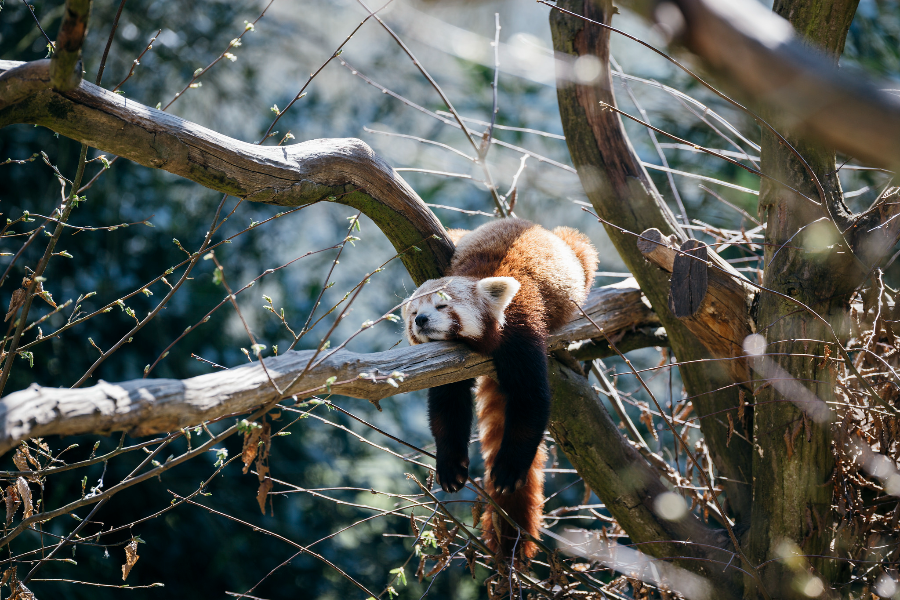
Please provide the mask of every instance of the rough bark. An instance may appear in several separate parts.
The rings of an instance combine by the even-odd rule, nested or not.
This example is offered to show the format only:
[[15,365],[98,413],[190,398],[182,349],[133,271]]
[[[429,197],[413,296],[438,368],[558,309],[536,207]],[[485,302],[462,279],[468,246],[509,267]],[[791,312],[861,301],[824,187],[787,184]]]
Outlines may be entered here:
[[[571,156],[587,195],[599,216],[635,234],[655,227],[666,236],[674,235],[680,244],[686,237],[634,153],[617,114],[602,109],[600,102],[615,105],[611,76],[608,69],[609,31],[556,11],[551,11],[550,19],[555,51],[574,56],[595,55],[604,67],[604,72],[594,85],[581,85],[558,76],[558,95],[562,122]],[[669,274],[646,261],[637,246],[635,237],[607,226],[607,232],[620,255],[653,306],[666,330],[674,353],[681,362],[712,358],[690,331],[672,315],[668,308]],[[727,447],[727,427],[721,419],[699,419],[716,468],[725,479],[724,484],[730,505],[740,520],[748,520],[750,509],[749,482],[751,459],[748,447]],[[698,414],[702,416],[735,408],[738,404],[738,391],[733,387],[714,392],[732,382],[726,370],[714,362],[700,362],[680,366],[682,379]],[[559,6],[593,20],[609,24],[613,12],[612,2],[607,0],[563,0]],[[626,521],[621,523],[627,532],[631,524]]]
[[[396,394],[426,388],[493,373],[491,360],[458,344],[440,342],[369,354],[358,354],[342,350],[333,354],[323,353],[318,357],[327,359],[303,374],[315,351],[290,352],[282,356],[265,359],[267,373],[256,363],[183,380],[143,379],[119,383],[101,382],[89,388],[67,389],[41,387],[36,384],[0,399],[0,455],[14,447],[23,439],[53,435],[70,435],[125,430],[134,435],[148,435],[193,425],[229,414],[240,414],[260,406],[278,395],[272,386],[269,375],[286,397],[294,395],[303,398],[330,390],[335,394],[376,401]],[[657,324],[658,320],[632,281],[593,290],[583,308],[597,324],[615,336]],[[596,335],[596,330],[580,314],[550,337],[551,345],[561,347]],[[396,388],[385,381],[386,377],[398,370],[404,374],[402,381],[395,377]],[[326,381],[332,377],[335,381],[326,388]],[[301,374],[301,378],[288,387]]]
[[[0,61],[0,108],[0,128],[16,123],[39,124],[70,138],[149,167],[165,170],[212,189],[252,201],[290,207],[322,201],[333,201],[360,209],[377,224],[399,252],[416,245],[423,253],[408,252],[401,258],[416,284],[441,275],[454,249],[442,225],[407,183],[363,142],[355,139],[332,139],[312,140],[288,146],[266,147],[242,142],[126,98],[84,81],[74,90],[64,93],[50,90],[50,60],[31,63]],[[47,82],[45,88],[22,99],[23,92],[39,88],[37,81]]]
[[[758,391],[754,416],[753,488],[754,496],[749,555],[757,565],[783,555],[785,542],[795,544],[804,555],[821,556],[830,555],[833,486],[829,483],[834,467],[830,423],[817,423],[770,385]],[[805,303],[829,321],[839,331],[846,321],[849,295],[866,273],[847,250],[834,226],[822,217],[822,211],[768,180],[761,181],[759,212],[761,220],[767,222],[763,286]],[[831,336],[822,324],[790,302],[773,294],[760,294],[758,329],[766,338],[770,360],[792,375],[824,402],[834,402],[835,375],[824,359],[810,359],[810,355],[823,356]],[[773,9],[804,35],[804,42],[824,50],[836,64],[858,1],[777,0]],[[805,166],[774,136],[763,129],[761,163],[763,172],[813,197],[819,197]],[[813,169],[825,189],[838,223],[845,213],[833,149],[811,141],[793,129],[785,136]],[[792,569],[785,561],[775,560],[762,569],[763,582],[773,598],[803,597],[802,588],[809,576]],[[840,584],[844,562],[811,557],[810,562],[827,586]],[[781,80],[776,73],[772,89],[795,89],[803,85]],[[817,122],[826,117],[807,108],[808,118]],[[831,235],[833,247],[821,249],[823,239]],[[769,107],[771,93],[764,99]]]
[[[22,63],[6,61],[0,61],[0,110],[15,104],[40,91],[47,89],[50,84],[49,69],[50,59],[45,59],[26,63]],[[18,65],[12,68],[8,65]]]

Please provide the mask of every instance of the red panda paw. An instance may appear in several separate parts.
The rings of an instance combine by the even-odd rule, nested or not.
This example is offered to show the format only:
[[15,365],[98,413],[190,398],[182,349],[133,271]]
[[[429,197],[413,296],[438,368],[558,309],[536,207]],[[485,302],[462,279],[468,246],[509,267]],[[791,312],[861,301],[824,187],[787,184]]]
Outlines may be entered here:
[[491,471],[491,479],[495,490],[501,494],[510,494],[517,491],[525,485],[528,473],[531,466],[531,462],[525,463],[521,461],[503,461],[499,456]]
[[457,458],[448,460],[445,457],[439,456],[436,462],[436,473],[438,481],[445,492],[453,493],[459,491],[465,484],[468,478],[469,457],[465,454],[462,459]]

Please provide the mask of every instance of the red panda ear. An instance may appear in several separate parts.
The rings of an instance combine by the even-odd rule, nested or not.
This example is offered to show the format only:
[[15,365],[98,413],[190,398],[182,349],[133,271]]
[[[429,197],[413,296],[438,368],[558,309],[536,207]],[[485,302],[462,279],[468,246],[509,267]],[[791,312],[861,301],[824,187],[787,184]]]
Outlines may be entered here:
[[502,324],[504,320],[503,315],[506,308],[510,303],[520,287],[520,283],[515,279],[511,277],[488,277],[478,281],[476,288],[478,292],[488,303],[498,321]]

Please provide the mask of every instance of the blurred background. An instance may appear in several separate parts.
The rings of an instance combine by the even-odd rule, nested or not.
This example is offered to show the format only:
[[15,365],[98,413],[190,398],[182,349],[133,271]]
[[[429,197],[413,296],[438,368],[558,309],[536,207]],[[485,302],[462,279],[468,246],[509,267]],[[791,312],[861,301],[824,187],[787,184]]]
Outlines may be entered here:
[[[582,210],[587,199],[571,164],[562,134],[555,91],[556,75],[591,82],[601,75],[597,61],[562,62],[552,54],[547,6],[524,1],[430,2],[395,0],[378,13],[398,33],[479,135],[491,117],[496,16],[500,15],[497,129],[488,162],[494,180],[504,193],[521,167],[515,213],[545,226],[570,225],[588,233],[602,255],[596,286],[614,283],[628,276],[599,223]],[[239,140],[258,143],[274,118],[368,13],[350,0],[254,2],[127,0],[109,58],[102,86],[111,89],[125,78],[154,35],[156,40],[118,92],[147,106],[170,105],[168,112]],[[493,204],[480,167],[433,141],[472,154],[461,130],[417,109],[446,110],[438,95],[394,41],[373,19],[361,28],[278,123],[268,145],[329,137],[359,137],[399,170],[446,227],[474,228],[492,218]],[[165,587],[132,590],[132,598],[182,597],[217,598],[250,590],[259,598],[342,598],[361,594],[352,584],[317,559],[301,554],[269,575],[298,549],[228,518],[194,506],[183,506],[113,536],[62,553],[74,561],[47,565],[39,577],[119,585],[125,545],[138,536],[140,559],[127,580],[132,587],[163,583]],[[67,229],[57,248],[72,255],[51,260],[44,287],[58,303],[73,302],[40,324],[45,335],[66,324],[77,306],[87,314],[136,291],[184,258],[201,245],[222,195],[168,174],[120,159],[91,186],[69,224],[106,230]],[[202,504],[307,546],[375,513],[361,505],[390,510],[398,499],[368,491],[415,495],[419,489],[403,475],[409,471],[424,481],[427,472],[359,441],[352,431],[404,455],[409,450],[339,413],[321,410],[327,422],[305,418],[272,445],[271,476],[290,484],[277,484],[271,514],[263,517],[256,502],[257,479],[232,462],[211,484]],[[697,144],[751,155],[759,130],[656,55],[625,38],[612,37],[618,106],[634,115],[642,108],[654,125]],[[663,196],[678,215],[680,200],[695,230],[755,228],[757,179],[744,171],[660,137],[658,149],[644,128],[629,121],[625,129]],[[213,239],[235,238],[215,251],[229,285],[236,290],[269,269],[342,242],[356,210],[330,203],[315,205],[236,235],[284,209],[228,199],[224,211],[235,211]],[[17,125],[0,130],[0,210],[7,219],[50,214],[60,202],[60,182],[41,158],[18,164],[40,152],[67,177],[73,178],[80,145],[40,127]],[[380,591],[391,583],[401,598],[420,598],[429,586],[412,577],[418,558],[406,566],[407,586],[392,572],[409,558],[413,535],[407,515],[369,519],[311,547],[371,589]],[[227,293],[213,278],[213,261],[200,261],[190,279],[153,321],[98,367],[87,384],[140,378],[187,326],[195,326]],[[297,332],[308,318],[338,249],[315,253],[267,276],[237,297],[244,317],[269,356],[276,345],[284,352],[293,340],[279,318],[264,309],[264,294]],[[130,330],[135,319],[116,307],[32,347],[34,363],[17,359],[6,393],[31,385],[71,387],[100,355]],[[227,304],[171,348],[150,373],[150,377],[185,378],[248,362],[241,349],[251,344],[235,311]],[[861,0],[840,65],[864,71],[900,88],[900,13],[897,1]],[[95,517],[109,529],[166,509],[175,494],[187,495],[213,472],[215,453],[167,472],[160,481],[117,494]],[[362,279],[396,253],[372,222],[362,217],[356,243],[345,247],[312,321],[322,316]],[[385,399],[380,412],[363,400],[333,398],[342,408],[421,448],[430,446],[423,392]],[[416,287],[397,259],[372,278],[330,339],[335,345],[397,304]],[[0,2],[0,60],[30,61],[47,56],[46,42],[24,2]],[[55,507],[79,496],[86,476],[88,488],[124,477],[142,456],[50,477],[43,493],[44,506]],[[551,450],[547,509],[581,503],[585,490],[563,455]],[[84,52],[86,79],[92,82],[119,2],[95,2]],[[842,185],[855,211],[872,203],[891,176],[879,171],[843,168]],[[434,579],[429,597],[484,597],[482,567],[477,582],[457,563]],[[39,598],[114,598],[123,590],[49,580],[30,586]],[[349,350],[372,353],[403,343],[401,325],[385,321],[352,340]],[[85,459],[98,438],[101,452],[117,446],[119,434],[49,441],[55,452],[77,442],[67,460]],[[63,0],[35,0],[29,3],[45,31],[54,38],[63,12]],[[45,249],[37,242],[17,262],[0,294],[2,305]],[[613,24],[660,48],[665,42],[624,7]],[[18,221],[0,242],[0,267],[5,268],[33,225]],[[161,281],[123,302],[142,318],[169,289]],[[681,384],[675,371],[653,379],[654,391],[669,401],[680,396]],[[297,344],[297,349],[316,348],[333,323],[333,312]],[[631,403],[645,401],[631,377],[622,376],[617,386]],[[656,349],[634,352],[637,366],[654,366],[667,358]],[[746,140],[736,150],[719,135],[727,123]],[[47,524],[50,533],[65,535],[77,522],[66,517]],[[34,533],[25,533],[16,552],[50,543]],[[36,320],[54,309],[37,300],[30,316]],[[241,452],[236,436],[223,445],[231,457]],[[885,277],[896,288],[900,275],[895,262]],[[229,52],[187,89],[195,73]],[[103,165],[89,162],[85,178],[93,178]],[[285,411],[278,426],[287,426],[297,416]],[[754,279],[756,262],[738,265]],[[618,374],[626,369],[615,359],[606,362]],[[658,445],[672,447],[672,440],[661,432]],[[482,469],[472,447],[474,473]],[[709,187],[733,207],[698,186]]]

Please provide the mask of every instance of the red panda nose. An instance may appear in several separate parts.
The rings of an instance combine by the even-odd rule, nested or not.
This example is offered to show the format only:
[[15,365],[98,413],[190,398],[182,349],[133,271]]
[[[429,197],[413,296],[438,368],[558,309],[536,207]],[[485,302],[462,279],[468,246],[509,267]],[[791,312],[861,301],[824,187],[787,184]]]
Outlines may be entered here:
[[428,321],[428,316],[424,315],[418,315],[415,319],[415,324],[420,327],[420,328],[425,326]]

